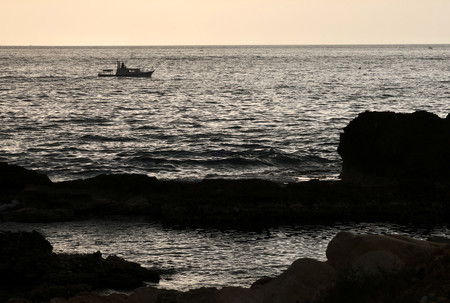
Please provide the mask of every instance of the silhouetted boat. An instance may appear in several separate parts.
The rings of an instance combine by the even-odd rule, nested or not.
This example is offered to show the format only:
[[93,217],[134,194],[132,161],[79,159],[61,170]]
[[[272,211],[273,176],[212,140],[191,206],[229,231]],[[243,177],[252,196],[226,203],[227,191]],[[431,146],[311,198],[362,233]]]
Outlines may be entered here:
[[113,69],[103,69],[101,73],[97,73],[99,77],[151,77],[154,71],[155,70],[147,71],[141,71],[141,69],[137,68],[129,68],[125,66],[124,62],[117,61],[117,68],[115,74]]

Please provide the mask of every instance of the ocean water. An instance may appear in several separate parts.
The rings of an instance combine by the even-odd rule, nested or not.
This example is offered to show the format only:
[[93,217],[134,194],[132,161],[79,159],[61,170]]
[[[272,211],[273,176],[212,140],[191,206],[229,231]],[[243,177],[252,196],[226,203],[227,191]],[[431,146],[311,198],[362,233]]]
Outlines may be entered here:
[[[407,112],[426,110],[445,118],[450,111],[450,45],[392,45],[388,46],[323,46],[133,47],[0,47],[0,161],[16,164],[47,174],[53,181],[87,178],[102,173],[139,173],[163,179],[198,180],[205,178],[259,178],[280,181],[295,181],[313,178],[331,179],[339,177],[341,162],[337,150],[339,135],[347,124],[365,110]],[[278,275],[300,256],[324,260],[326,245],[339,230],[367,233],[397,233],[423,239],[431,235],[449,235],[448,226],[432,227],[403,226],[387,223],[350,223],[327,226],[286,226],[257,231],[171,228],[149,222],[85,221],[45,224],[0,223],[0,230],[39,230],[48,238],[56,252],[75,252],[90,253],[99,250],[105,255],[116,254],[145,266],[174,270],[174,275],[165,275],[159,287],[183,290],[210,286],[249,285],[260,277]],[[156,68],[152,79],[100,78],[96,75],[102,68],[115,68],[115,60],[124,60],[129,67]]]
[[[450,45],[392,45],[388,46],[311,46],[143,47],[0,47],[0,161],[17,164],[46,174],[54,181],[85,178],[104,173],[140,173],[163,179],[196,180],[207,178],[259,178],[282,181],[294,181],[312,178],[338,178],[341,162],[337,149],[340,131],[359,113],[367,110],[407,112],[426,109],[444,118],[450,111]],[[115,68],[115,60],[124,60],[129,67],[156,68],[152,79],[100,78],[96,74],[103,68]]]

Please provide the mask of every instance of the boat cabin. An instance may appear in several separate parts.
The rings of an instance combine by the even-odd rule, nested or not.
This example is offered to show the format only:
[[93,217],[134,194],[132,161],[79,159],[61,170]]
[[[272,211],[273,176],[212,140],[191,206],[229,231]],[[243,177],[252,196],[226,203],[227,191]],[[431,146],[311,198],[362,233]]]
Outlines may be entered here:
[[141,70],[138,68],[127,68],[124,62],[117,61],[117,69],[116,74],[119,75],[125,75],[136,74],[141,73]]

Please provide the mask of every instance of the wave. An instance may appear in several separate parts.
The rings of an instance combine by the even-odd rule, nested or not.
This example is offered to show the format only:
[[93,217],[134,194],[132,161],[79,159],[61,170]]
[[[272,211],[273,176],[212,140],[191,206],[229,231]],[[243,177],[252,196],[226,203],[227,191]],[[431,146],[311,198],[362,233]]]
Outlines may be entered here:
[[111,120],[106,118],[100,117],[92,117],[94,118],[86,117],[73,117],[75,118],[70,118],[67,120],[59,120],[55,122],[59,122],[68,123],[85,124],[106,124],[111,122]]
[[420,59],[418,60],[433,61],[447,61],[448,59],[444,57],[421,57],[417,59]]
[[255,151],[242,151],[214,150],[198,153],[187,151],[171,151],[149,152],[121,153],[117,155],[116,160],[148,165],[156,165],[167,164],[175,166],[190,166],[219,167],[229,166],[238,167],[258,166],[273,167],[284,167],[303,166],[307,163],[315,163],[320,164],[331,163],[333,160],[314,155],[302,155],[290,154],[274,149]]
[[106,142],[133,142],[137,140],[136,138],[132,137],[120,137],[122,136],[115,137],[111,137],[99,135],[85,135],[80,138],[81,141]]
[[130,160],[133,162],[138,162],[144,164],[153,164],[157,165],[166,164],[173,166],[171,167],[194,166],[215,167],[220,166],[258,166],[266,164],[262,161],[255,159],[239,157],[218,158],[194,159],[171,159],[152,157],[137,157]]

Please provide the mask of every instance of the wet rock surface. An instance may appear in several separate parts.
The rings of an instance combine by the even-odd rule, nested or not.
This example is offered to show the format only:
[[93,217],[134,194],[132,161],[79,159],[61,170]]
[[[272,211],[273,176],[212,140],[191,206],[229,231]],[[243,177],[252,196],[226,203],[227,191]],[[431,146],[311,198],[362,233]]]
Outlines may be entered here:
[[0,302],[5,302],[10,298],[26,298],[34,302],[48,301],[50,298],[74,296],[81,291],[88,291],[111,288],[121,290],[130,290],[143,285],[143,281],[154,282],[159,282],[159,275],[157,271],[143,268],[138,264],[126,261],[121,258],[114,256],[103,258],[100,252],[89,254],[52,254],[52,246],[42,235],[36,232],[0,232]]

